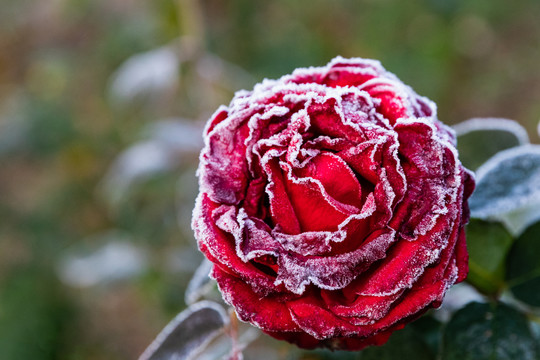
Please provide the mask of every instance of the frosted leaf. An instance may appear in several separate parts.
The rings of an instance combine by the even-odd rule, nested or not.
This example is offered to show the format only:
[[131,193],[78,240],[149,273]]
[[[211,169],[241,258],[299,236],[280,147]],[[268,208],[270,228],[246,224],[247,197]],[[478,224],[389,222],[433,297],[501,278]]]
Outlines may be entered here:
[[519,235],[529,226],[540,220],[540,199],[532,199],[528,204],[520,208],[510,212],[501,217],[500,220],[503,223],[510,233],[516,236]]
[[[217,336],[211,343],[198,353],[196,359],[199,360],[239,360],[244,358],[242,352],[254,341],[263,333],[258,329],[248,324],[241,322],[237,322],[237,338],[234,343],[230,335],[231,334],[222,333]],[[244,359],[251,359],[251,357],[247,357]],[[237,358],[233,357],[235,354]]]
[[222,331],[229,321],[226,312],[219,304],[208,301],[202,301],[191,306],[177,315],[161,332],[139,358],[139,360],[174,360],[195,359],[198,353],[213,339]]
[[177,85],[179,74],[179,60],[173,48],[169,47],[162,47],[143,53],[134,55],[125,61],[116,72],[113,77],[110,89],[113,98],[123,101],[130,101],[142,95],[149,95],[158,96]]
[[497,130],[512,133],[520,144],[526,144],[530,142],[526,130],[517,122],[511,119],[499,118],[471,118],[471,119],[464,121],[453,126],[453,128],[457,135],[459,137],[475,131],[482,131]]
[[188,119],[176,118],[167,118],[156,122],[149,125],[145,132],[151,140],[158,142],[172,151],[175,151],[182,154],[185,153],[199,153],[203,145],[203,140],[202,136],[203,132],[203,125],[194,122]]
[[152,176],[174,170],[187,159],[195,159],[203,144],[202,135],[202,126],[189,120],[171,118],[158,121],[149,125],[143,132],[146,139],[135,144],[122,152],[113,163],[102,181],[100,189],[108,202],[115,205],[124,198],[132,184],[145,180]]
[[250,74],[240,67],[234,64],[228,62],[217,56],[208,53],[198,59],[196,66],[197,72],[200,77],[212,83],[218,84],[227,88],[233,91],[237,89],[246,87],[246,85],[255,83],[254,79]]
[[100,190],[107,201],[114,205],[118,203],[124,198],[130,187],[134,182],[149,178],[150,176],[165,172],[173,168],[175,163],[176,159],[166,146],[157,141],[150,140],[138,143],[123,151],[113,163],[100,184]]
[[528,225],[540,218],[540,145],[525,145],[500,152],[478,169],[477,174],[477,184],[476,189],[469,201],[472,216],[480,219],[502,221],[514,235],[520,233]]
[[195,272],[192,278],[189,283],[185,292],[185,303],[190,305],[194,303],[198,300],[207,292],[209,287],[213,287],[214,283],[209,277],[212,266],[212,262],[205,258]]
[[148,266],[148,257],[146,252],[142,249],[135,246],[125,234],[115,231],[110,231],[100,236],[91,242],[104,242],[104,244],[94,249],[87,249],[79,247],[67,252],[66,256],[61,260],[58,270],[59,276],[62,281],[67,284],[74,287],[88,287],[118,281],[130,279],[142,273]]
[[199,266],[202,260],[202,256],[200,254],[194,247],[190,246],[182,246],[184,247],[179,247],[169,250],[165,256],[164,263],[166,269],[172,273],[183,273],[187,275],[194,273]]
[[529,141],[526,130],[518,123],[512,120],[499,118],[474,118],[458,124],[453,127],[458,137],[458,150],[460,155],[460,159],[465,166],[472,169],[476,169],[492,156],[500,151],[517,146],[528,144]]
[[146,175],[163,171],[169,168],[172,160],[168,151],[161,143],[154,141],[148,141],[136,144],[125,151],[120,155],[113,167],[115,167],[118,172],[117,176],[122,177],[124,181],[129,182],[136,178],[145,176]]

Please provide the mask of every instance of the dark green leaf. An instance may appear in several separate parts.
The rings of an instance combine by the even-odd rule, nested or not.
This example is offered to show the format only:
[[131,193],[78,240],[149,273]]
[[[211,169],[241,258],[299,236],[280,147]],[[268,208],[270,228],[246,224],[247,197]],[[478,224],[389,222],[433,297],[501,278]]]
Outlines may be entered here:
[[372,346],[358,352],[342,351],[331,351],[327,349],[319,349],[312,351],[303,351],[304,355],[299,359],[320,360],[387,360],[404,359],[427,360],[434,360],[438,348],[440,335],[440,323],[429,316],[424,316],[402,329],[393,333],[387,343],[381,346]]
[[458,136],[458,149],[462,163],[471,170],[475,170],[495,154],[500,151],[513,147],[526,144],[529,142],[526,130],[518,123],[512,120],[495,118],[474,118],[458,124],[454,127]]
[[509,254],[507,266],[507,278],[509,282],[511,292],[520,300],[530,305],[540,307],[540,222],[538,222],[527,229],[516,241]]
[[455,313],[444,331],[443,338],[441,360],[537,360],[539,355],[537,345],[525,316],[513,308],[501,303],[478,303],[474,302]]
[[360,359],[363,360],[387,360],[404,359],[427,360],[434,360],[435,356],[426,342],[422,338],[419,333],[414,330],[411,326],[404,327],[404,329],[394,332],[387,343],[379,347],[370,347],[362,351]]
[[425,342],[429,347],[433,354],[437,354],[440,346],[440,339],[442,323],[437,320],[433,317],[428,315],[424,315],[409,325]]
[[513,238],[501,224],[482,221],[473,218],[466,228],[467,236],[467,245],[469,253],[469,273],[467,281],[481,291],[489,294],[498,292],[504,286],[504,268],[506,257],[512,243]]

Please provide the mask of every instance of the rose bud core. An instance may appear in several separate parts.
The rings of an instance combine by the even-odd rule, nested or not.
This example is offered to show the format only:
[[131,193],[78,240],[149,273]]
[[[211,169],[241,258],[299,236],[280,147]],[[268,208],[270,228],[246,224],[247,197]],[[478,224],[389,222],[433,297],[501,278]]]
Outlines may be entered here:
[[213,114],[206,127],[198,172],[200,189],[193,215],[192,224],[199,248],[214,265],[211,275],[217,282],[225,301],[233,307],[241,320],[255,325],[271,336],[294,343],[303,348],[328,347],[333,349],[356,350],[385,343],[391,334],[433,307],[439,306],[447,289],[467,276],[468,264],[464,227],[469,217],[467,200],[474,188],[473,175],[459,162],[454,131],[437,120],[435,103],[420,96],[374,60],[337,57],[326,66],[300,69],[277,80],[265,80],[250,91],[238,91],[228,107],[222,106]]

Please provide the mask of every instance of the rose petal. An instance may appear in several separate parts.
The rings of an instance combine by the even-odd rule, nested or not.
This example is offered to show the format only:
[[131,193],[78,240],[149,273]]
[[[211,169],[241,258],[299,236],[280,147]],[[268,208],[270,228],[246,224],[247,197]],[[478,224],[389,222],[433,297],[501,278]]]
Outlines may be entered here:
[[386,255],[386,251],[395,240],[395,232],[390,229],[384,229],[375,232],[367,239],[362,242],[355,251],[338,255],[324,257],[316,256],[301,256],[287,252],[281,254],[278,260],[279,268],[275,283],[276,285],[283,284],[291,293],[302,294],[305,290],[307,285],[313,284],[322,289],[334,290],[343,288],[349,284],[356,276],[364,271],[374,262],[381,259]]
[[[213,201],[228,204],[236,204],[243,198],[248,179],[247,178],[247,162],[245,156],[246,147],[244,141],[248,134],[249,130],[242,118],[229,114],[229,118],[220,122],[207,134],[206,141],[206,145],[201,154],[201,162],[199,170],[200,182],[200,186],[203,191],[208,194]],[[216,114],[216,118],[222,118],[223,112]]]
[[[360,325],[367,326],[384,317],[397,299],[399,299],[402,293],[397,293],[392,295],[380,296],[371,296],[355,295],[356,299],[352,302],[345,301],[343,297],[343,292],[338,290],[332,291],[321,290],[321,295],[325,302],[325,305],[335,314],[344,318],[348,318],[348,321],[356,325]],[[355,283],[349,285],[350,288],[354,289]]]
[[310,295],[288,302],[287,305],[290,311],[291,316],[294,322],[303,330],[310,335],[319,340],[354,334],[359,336],[366,335],[359,332],[357,327],[343,320],[324,308],[324,304],[314,295]]
[[360,143],[367,140],[360,127],[350,122],[346,123],[341,115],[336,112],[337,100],[334,98],[330,98],[324,103],[317,103],[312,105],[308,108],[308,112],[311,123],[311,128],[314,133],[328,136],[336,138],[343,138],[355,143]]
[[322,153],[313,158],[302,168],[298,169],[294,169],[294,173],[299,177],[308,178],[312,178],[320,181],[327,193],[336,200],[344,204],[347,204],[355,207],[363,203],[362,189],[357,179],[354,174],[344,161],[336,155],[329,153]]
[[273,285],[273,279],[250,263],[243,262],[237,255],[234,239],[230,234],[225,233],[217,227],[214,213],[220,206],[214,203],[205,195],[199,195],[195,209],[192,226],[195,232],[200,250],[204,253],[209,260],[230,272],[234,273],[246,282],[262,293],[266,293],[279,290]]
[[456,220],[460,215],[455,208],[453,211],[437,223],[433,229],[428,233],[420,236],[414,241],[409,241],[401,239],[392,246],[388,252],[386,257],[377,267],[365,275],[363,284],[358,287],[358,293],[364,295],[375,296],[392,295],[404,289],[409,289],[424,272],[427,266],[441,260],[441,254],[445,248],[453,249],[460,229],[459,222]]
[[263,165],[265,170],[268,175],[269,182],[266,188],[266,192],[269,198],[271,218],[274,224],[279,227],[280,231],[289,234],[297,234],[301,232],[301,226],[294,209],[289,198],[285,183],[284,177],[277,161],[274,159]]
[[218,268],[214,267],[211,275],[217,282],[226,302],[233,306],[238,316],[242,321],[249,322],[264,330],[295,331],[299,331],[300,329],[297,324],[293,321],[285,301],[280,301],[272,296],[262,297],[252,291],[252,288],[242,280],[223,271]]
[[292,173],[292,169],[289,164],[282,162],[280,164],[281,168],[286,174],[285,186],[286,190],[302,231],[332,231],[336,230],[338,225],[342,223],[349,215],[355,213],[358,209],[354,207],[340,202],[331,197],[326,191],[320,181],[312,178],[298,178]]

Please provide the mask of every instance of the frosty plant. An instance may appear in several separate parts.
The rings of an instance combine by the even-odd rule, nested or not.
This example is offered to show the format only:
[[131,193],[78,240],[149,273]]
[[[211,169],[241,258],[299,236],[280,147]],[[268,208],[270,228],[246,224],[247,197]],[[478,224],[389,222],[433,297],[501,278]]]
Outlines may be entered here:
[[[374,60],[337,58],[326,66],[300,69],[277,80],[265,80],[251,91],[238,92],[228,107],[220,107],[207,123],[198,171],[200,190],[193,214],[193,229],[200,249],[210,262],[205,263],[191,284],[189,297],[193,302],[208,273],[215,279],[224,299],[242,322],[248,322],[273,337],[310,349],[319,347],[351,351],[382,344],[392,349],[391,335],[429,310],[440,306],[449,287],[466,279],[469,269],[465,227],[469,219],[468,199],[474,188],[474,175],[463,166],[458,155],[456,132],[437,120],[435,103],[417,94]],[[417,333],[414,341],[423,342],[431,354],[439,353],[443,359],[463,358],[465,350],[474,355],[473,359],[500,358],[499,354],[513,354],[510,358],[535,359],[538,351],[526,318],[521,312],[496,300],[506,288],[519,300],[531,306],[540,306],[540,263],[532,255],[540,249],[533,223],[540,218],[540,152],[538,146],[528,145],[527,135],[517,123],[503,119],[474,119],[459,125],[457,135],[463,136],[462,158],[473,168],[489,160],[478,169],[477,190],[469,201],[474,219],[469,229],[470,283],[493,300],[489,303],[476,303],[459,310],[445,327],[442,341],[428,333],[442,331],[439,321],[431,330]],[[212,326],[197,317],[203,307],[199,302],[168,326],[141,358],[162,360],[173,354],[185,359],[202,353],[221,328],[236,328],[238,324],[221,314],[219,305],[207,302],[215,319]],[[189,336],[193,341],[174,341],[181,329],[191,329],[185,322],[195,317],[192,327],[203,327]],[[227,332],[232,335],[232,356],[240,357],[241,347],[235,330]],[[509,332],[520,335],[515,342],[496,341]],[[479,330],[465,333],[465,325]],[[486,137],[487,148],[477,140]],[[474,346],[481,341],[489,346]]]

